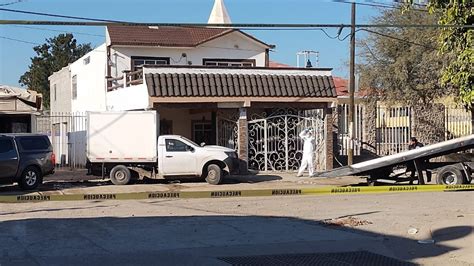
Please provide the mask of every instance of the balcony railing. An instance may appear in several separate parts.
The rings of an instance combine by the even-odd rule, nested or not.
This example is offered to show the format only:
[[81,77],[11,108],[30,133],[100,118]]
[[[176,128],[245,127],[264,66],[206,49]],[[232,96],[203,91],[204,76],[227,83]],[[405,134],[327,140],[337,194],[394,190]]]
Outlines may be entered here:
[[113,78],[111,77],[107,77],[107,91],[111,91],[127,87],[134,85],[143,84],[143,70],[141,69],[139,70],[133,71],[127,70],[123,71],[123,76],[121,77],[117,77]]

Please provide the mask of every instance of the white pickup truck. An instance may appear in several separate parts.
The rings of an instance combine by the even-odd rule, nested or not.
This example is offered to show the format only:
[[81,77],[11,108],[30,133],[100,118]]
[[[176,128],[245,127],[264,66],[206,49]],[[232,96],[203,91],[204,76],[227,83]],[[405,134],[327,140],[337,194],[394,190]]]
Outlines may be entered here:
[[113,184],[120,185],[128,184],[132,178],[149,178],[153,179],[171,177],[201,177],[211,184],[217,184],[221,183],[225,175],[237,173],[239,168],[239,161],[236,151],[225,147],[217,146],[201,146],[182,136],[176,135],[157,135],[157,115],[155,111],[129,111],[125,112],[88,112],[87,145],[87,162],[88,174],[105,177],[109,176]]

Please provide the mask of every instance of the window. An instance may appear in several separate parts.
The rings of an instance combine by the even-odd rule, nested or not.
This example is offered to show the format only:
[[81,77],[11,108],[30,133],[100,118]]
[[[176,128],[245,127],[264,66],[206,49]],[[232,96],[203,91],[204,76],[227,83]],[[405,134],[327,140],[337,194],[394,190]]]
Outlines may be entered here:
[[20,138],[20,144],[23,150],[49,150],[49,143],[46,141],[44,137],[23,137],[25,138]]
[[57,97],[57,86],[55,83],[53,86],[53,97],[54,95],[53,100],[56,101]]
[[255,67],[256,62],[255,59],[203,59],[203,65],[208,66],[229,67]]
[[172,129],[172,122],[171,120],[161,119],[160,122],[160,135],[167,135],[172,134],[173,130]]
[[189,150],[191,148],[186,144],[178,140],[172,139],[167,139],[165,140],[166,146],[166,151],[175,152],[184,152]]
[[215,141],[212,140],[213,136],[212,131],[212,125],[210,121],[195,121],[192,123],[192,127],[193,139],[194,141],[199,144],[203,142],[207,144],[214,144]]
[[90,63],[90,56],[89,56],[83,59],[84,66],[85,65],[86,65]]
[[136,57],[132,56],[131,59],[131,67],[132,71],[136,71],[142,69],[143,65],[169,65],[170,63],[170,58],[166,57]]
[[13,150],[14,148],[12,141],[9,139],[4,138],[0,139],[0,153],[7,153]]
[[74,75],[72,78],[72,99],[77,99],[77,75]]

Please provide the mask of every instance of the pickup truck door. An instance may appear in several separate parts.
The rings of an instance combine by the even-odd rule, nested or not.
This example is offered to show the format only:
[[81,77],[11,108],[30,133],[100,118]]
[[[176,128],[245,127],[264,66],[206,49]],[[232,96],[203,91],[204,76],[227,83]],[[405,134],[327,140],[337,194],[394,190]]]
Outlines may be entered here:
[[196,170],[196,157],[194,153],[194,148],[182,141],[177,139],[167,138],[165,141],[164,157],[160,159],[163,160],[162,169],[162,175],[194,175],[198,174]]
[[11,137],[0,137],[0,178],[11,178],[16,176],[19,160],[18,153],[13,140]]

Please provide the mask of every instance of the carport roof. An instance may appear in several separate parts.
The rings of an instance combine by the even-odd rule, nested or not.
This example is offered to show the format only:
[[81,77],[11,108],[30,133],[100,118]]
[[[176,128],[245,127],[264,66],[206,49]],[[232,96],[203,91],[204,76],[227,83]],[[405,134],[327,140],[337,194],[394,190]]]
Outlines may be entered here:
[[274,98],[332,98],[337,96],[332,76],[328,75],[316,75],[312,74],[304,75],[295,75],[278,73],[272,74],[261,74],[237,73],[146,73],[145,78],[149,96],[162,98],[169,97],[177,98],[182,97],[252,97],[265,98],[269,97]]

